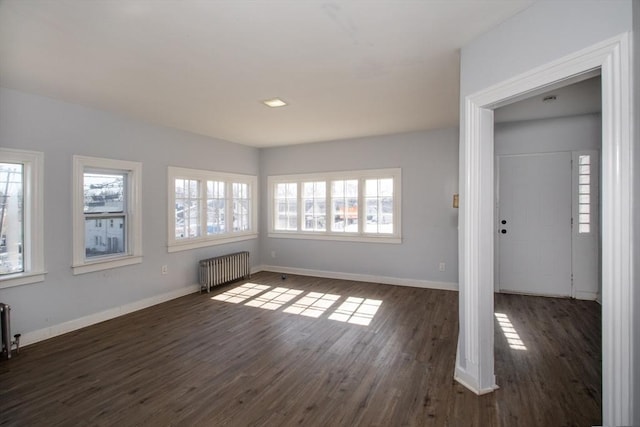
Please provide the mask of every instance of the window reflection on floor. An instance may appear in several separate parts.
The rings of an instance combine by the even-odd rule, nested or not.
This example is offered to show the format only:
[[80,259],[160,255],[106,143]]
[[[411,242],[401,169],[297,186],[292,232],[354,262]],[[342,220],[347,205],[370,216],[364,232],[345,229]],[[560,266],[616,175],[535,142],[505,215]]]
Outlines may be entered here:
[[[242,303],[246,306],[271,310],[282,309],[283,313],[293,314],[315,318],[319,318],[341,299],[341,295],[317,292],[306,292],[302,290],[283,287],[273,287],[248,282],[212,297],[212,300],[237,304]],[[328,319],[367,327],[371,322],[382,304],[382,300],[370,299],[352,296],[347,296],[345,300],[329,315]]]
[[283,310],[285,313],[297,314],[317,318],[340,298],[340,295],[313,292],[309,292],[303,297],[295,302],[290,306]]
[[270,288],[269,286],[250,283],[246,283],[235,288],[214,296],[210,299],[221,301],[233,303],[237,304],[246,300],[252,297],[261,293]]
[[329,316],[329,319],[344,322],[363,325],[369,325],[382,303],[381,300],[368,299],[352,297],[349,297],[333,314]]
[[517,332],[513,326],[507,315],[502,313],[494,313],[495,317],[499,324],[503,333],[506,338],[511,349],[518,350],[527,350],[527,349]]
[[245,305],[255,307],[271,310],[276,310],[303,292],[304,291],[299,290],[277,287],[245,303]]

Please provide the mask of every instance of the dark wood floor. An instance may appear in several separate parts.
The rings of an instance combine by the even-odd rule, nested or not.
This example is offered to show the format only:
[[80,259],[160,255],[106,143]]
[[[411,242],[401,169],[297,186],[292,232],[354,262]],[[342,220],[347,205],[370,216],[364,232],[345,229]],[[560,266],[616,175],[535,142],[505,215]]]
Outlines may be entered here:
[[[194,294],[24,348],[18,356],[0,363],[0,425],[34,426],[80,425],[293,426],[592,426],[600,423],[600,310],[597,303],[496,294],[496,313],[510,335],[511,345],[496,320],[496,373],[500,390],[480,398],[453,381],[458,322],[457,293],[452,292],[323,279],[291,275],[283,282],[278,274],[262,272],[252,277],[251,282],[269,289],[247,290],[258,294],[238,302],[243,296],[229,294],[244,282],[228,285],[211,294]],[[275,292],[276,287],[291,289],[287,293]]]

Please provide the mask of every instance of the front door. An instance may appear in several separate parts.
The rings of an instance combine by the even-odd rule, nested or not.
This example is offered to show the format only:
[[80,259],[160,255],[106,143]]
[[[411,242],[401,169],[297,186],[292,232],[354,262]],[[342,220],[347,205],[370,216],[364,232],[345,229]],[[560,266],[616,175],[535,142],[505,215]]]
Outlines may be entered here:
[[498,156],[498,186],[497,190],[498,210],[497,238],[498,256],[497,283],[498,291],[550,296],[572,296],[572,238],[571,229],[572,207],[572,179],[571,166],[572,154],[568,152],[552,153]]

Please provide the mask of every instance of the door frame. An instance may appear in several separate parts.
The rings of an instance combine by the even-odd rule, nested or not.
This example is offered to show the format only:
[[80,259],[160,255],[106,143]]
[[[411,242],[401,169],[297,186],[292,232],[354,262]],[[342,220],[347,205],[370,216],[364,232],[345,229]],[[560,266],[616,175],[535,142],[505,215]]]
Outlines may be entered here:
[[461,131],[459,254],[460,330],[455,375],[457,381],[479,394],[495,391],[493,301],[494,279],[494,168],[493,109],[516,98],[599,69],[602,77],[601,217],[602,255],[602,369],[603,383],[602,404],[604,425],[623,425],[632,423],[633,386],[630,375],[633,364],[633,307],[631,295],[632,277],[632,158],[631,58],[630,33],[617,36],[468,96],[464,101],[465,126]]

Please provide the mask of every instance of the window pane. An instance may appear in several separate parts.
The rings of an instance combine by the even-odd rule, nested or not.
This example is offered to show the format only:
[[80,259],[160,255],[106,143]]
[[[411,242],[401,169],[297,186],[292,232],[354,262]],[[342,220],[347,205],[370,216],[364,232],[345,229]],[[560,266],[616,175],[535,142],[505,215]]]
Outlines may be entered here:
[[115,254],[125,253],[125,216],[119,216],[113,217],[96,219],[92,218],[85,218],[85,253],[87,258]]
[[175,239],[193,238],[201,236],[201,224],[200,220],[201,204],[199,187],[201,182],[197,180],[181,179],[175,179],[175,204]]
[[580,165],[579,168],[579,174],[590,174],[590,165]]
[[332,224],[331,229],[335,232],[358,232],[358,180],[338,180],[332,181],[331,188],[332,218]]
[[225,211],[226,207],[225,194],[225,183],[220,181],[207,181],[207,235],[220,234],[225,232]]
[[326,231],[326,182],[322,181],[316,182],[307,182],[303,183],[303,196],[304,220],[301,228],[306,231]]
[[580,155],[579,158],[579,164],[582,165],[586,165],[590,164],[590,155]]
[[233,203],[233,231],[246,231],[250,230],[250,212],[251,208],[249,198],[249,185],[244,183],[232,183]]
[[579,213],[590,213],[590,204],[579,204],[578,209],[579,207]]
[[387,178],[385,179],[367,179],[365,182],[365,195],[366,211],[365,232],[370,233],[393,234],[393,178]]
[[298,207],[297,196],[297,183],[277,183],[275,186],[275,191],[276,197],[274,201],[275,211],[275,221],[274,228],[277,230],[297,230]]
[[248,200],[235,200],[234,203],[234,214],[233,231],[246,231],[250,229],[250,225],[249,221],[250,215],[249,208],[249,204]]
[[85,172],[83,178],[84,206],[84,214],[99,213],[107,213],[124,212],[125,208],[125,186],[126,174],[122,173],[95,173]]
[[24,169],[22,164],[6,163],[0,163],[0,274],[8,274],[24,272],[23,251],[24,247],[23,198],[23,177]]

